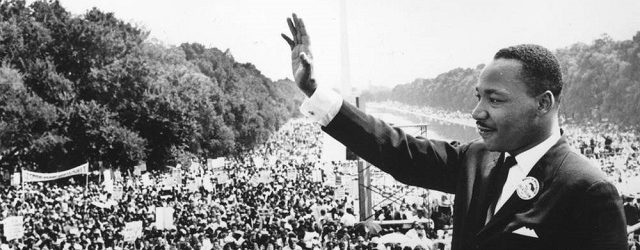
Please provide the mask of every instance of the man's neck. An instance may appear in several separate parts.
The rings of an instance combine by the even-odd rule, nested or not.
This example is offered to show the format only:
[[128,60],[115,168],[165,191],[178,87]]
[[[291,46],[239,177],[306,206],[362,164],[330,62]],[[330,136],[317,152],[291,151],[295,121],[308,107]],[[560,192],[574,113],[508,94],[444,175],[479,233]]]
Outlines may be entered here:
[[560,134],[560,129],[559,124],[557,119],[554,119],[551,125],[547,128],[546,129],[542,129],[541,136],[540,136],[533,142],[523,147],[513,151],[508,152],[510,156],[515,156],[532,148],[538,145],[548,139],[552,136],[559,136]]

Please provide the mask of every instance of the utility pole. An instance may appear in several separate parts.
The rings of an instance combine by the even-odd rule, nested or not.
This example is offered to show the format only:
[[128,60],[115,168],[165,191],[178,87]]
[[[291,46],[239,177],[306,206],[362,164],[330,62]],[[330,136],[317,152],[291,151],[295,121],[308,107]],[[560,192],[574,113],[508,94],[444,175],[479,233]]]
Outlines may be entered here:
[[[372,208],[371,189],[369,188],[371,184],[371,173],[370,169],[371,165],[367,162],[360,158],[358,158],[358,186],[359,208],[359,213],[360,221],[364,221],[372,217]],[[364,105],[360,103],[360,98],[356,96],[356,106],[360,109],[364,111],[365,109]]]

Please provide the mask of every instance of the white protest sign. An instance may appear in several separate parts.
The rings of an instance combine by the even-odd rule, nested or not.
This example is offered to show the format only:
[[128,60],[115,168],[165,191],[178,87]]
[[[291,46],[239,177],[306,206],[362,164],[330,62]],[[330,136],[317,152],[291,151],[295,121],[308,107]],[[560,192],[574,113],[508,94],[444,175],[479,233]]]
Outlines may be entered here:
[[125,227],[122,232],[122,234],[124,237],[124,241],[127,242],[134,242],[137,238],[141,238],[143,236],[142,227],[142,221],[132,221],[134,222],[129,222],[125,223]]
[[226,184],[230,182],[231,181],[227,173],[222,172],[217,175],[217,182],[220,184]]
[[171,175],[175,182],[176,187],[177,186],[181,186],[182,184],[182,179],[181,170],[179,168],[175,168],[171,171]]
[[105,179],[103,183],[102,184],[104,188],[105,191],[109,193],[113,193],[114,191],[114,184],[112,179],[110,178],[106,178],[106,174],[105,176]]
[[265,183],[269,183],[273,182],[273,177],[271,171],[262,171],[261,173],[261,177],[260,177],[262,182]]
[[148,171],[147,170],[146,162],[142,163],[141,164],[134,167],[134,175],[142,175],[140,174],[144,171]]
[[189,169],[192,173],[199,173],[201,172],[201,168],[200,163],[192,161],[190,166]]
[[113,173],[115,181],[118,182],[122,182],[123,180],[123,178],[120,170],[115,170]]
[[112,179],[112,173],[111,169],[104,169],[104,171],[102,172],[104,180],[105,181],[111,181]]
[[259,157],[253,157],[253,161],[255,165],[255,166],[259,168],[264,166],[264,160],[263,158],[258,156]]
[[336,200],[341,201],[346,197],[346,192],[345,187],[341,186],[339,186],[335,191],[335,195],[334,195]]
[[155,224],[157,228],[161,230],[164,229],[173,229],[175,228],[173,215],[174,213],[174,209],[170,207],[156,207],[155,212],[156,210],[156,219]]
[[219,157],[215,159],[207,159],[207,168],[210,169],[210,170],[223,168],[225,163],[225,159],[223,157]]
[[202,184],[204,189],[210,192],[213,191],[213,187],[214,188],[211,180],[212,176],[208,175],[206,175],[204,176]]
[[11,177],[11,186],[12,186],[16,187],[20,185],[20,181],[22,180],[20,180],[21,176],[20,178],[20,173],[14,173]]
[[149,173],[146,173],[142,175],[142,184],[145,186],[149,186],[153,185],[153,183],[150,177]]
[[311,175],[312,182],[321,182],[322,180],[322,173],[320,169],[313,169],[312,172],[312,177]]
[[186,187],[187,187],[187,191],[188,190],[191,192],[196,192],[198,190],[199,186],[196,181],[197,180],[189,180]]
[[24,235],[24,227],[23,216],[13,216],[5,219],[3,223],[4,225],[4,237],[5,235],[7,241],[9,241],[15,239],[19,239],[23,237]]

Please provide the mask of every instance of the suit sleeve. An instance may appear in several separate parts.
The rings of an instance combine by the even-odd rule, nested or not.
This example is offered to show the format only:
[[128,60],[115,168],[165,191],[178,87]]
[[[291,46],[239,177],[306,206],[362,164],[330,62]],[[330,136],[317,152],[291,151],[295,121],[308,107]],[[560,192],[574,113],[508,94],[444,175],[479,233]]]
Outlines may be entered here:
[[624,212],[622,205],[622,201],[615,187],[610,183],[606,181],[600,181],[592,185],[585,194],[585,198],[582,204],[584,211],[580,219],[584,222],[584,226],[588,231],[589,236],[584,238],[584,249],[627,249],[626,230]]
[[383,121],[366,114],[347,102],[343,102],[339,112],[323,130],[368,162],[388,173],[398,180],[406,184],[424,187],[450,193],[454,193],[456,189],[456,179],[462,155],[467,146],[455,147],[444,141],[430,140],[420,137],[414,137],[406,134],[400,129],[391,127]]

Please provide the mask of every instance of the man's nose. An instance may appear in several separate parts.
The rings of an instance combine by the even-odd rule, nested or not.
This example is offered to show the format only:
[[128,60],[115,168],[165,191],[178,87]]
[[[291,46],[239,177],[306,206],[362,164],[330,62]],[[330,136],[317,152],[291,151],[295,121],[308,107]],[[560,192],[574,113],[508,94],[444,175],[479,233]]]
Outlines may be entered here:
[[482,106],[482,102],[478,102],[475,108],[473,109],[472,114],[473,119],[478,120],[483,120],[487,119],[488,115],[486,111]]

